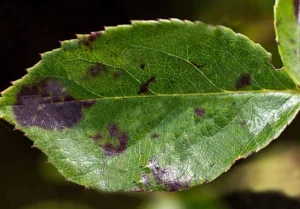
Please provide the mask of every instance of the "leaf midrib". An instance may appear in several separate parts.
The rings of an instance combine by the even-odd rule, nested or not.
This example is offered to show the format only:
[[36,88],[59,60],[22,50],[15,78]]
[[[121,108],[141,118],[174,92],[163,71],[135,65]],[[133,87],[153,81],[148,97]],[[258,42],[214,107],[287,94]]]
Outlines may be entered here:
[[[259,90],[255,91],[226,91],[222,92],[206,93],[197,93],[177,94],[165,94],[147,95],[139,96],[141,95],[133,96],[129,96],[109,97],[98,98],[88,99],[81,99],[69,101],[61,102],[52,102],[51,104],[69,103],[78,102],[98,101],[107,100],[112,100],[131,99],[136,99],[138,98],[143,99],[148,98],[169,97],[191,97],[196,96],[194,97],[209,96],[218,96],[218,95],[222,96],[226,95],[231,96],[235,96],[249,94],[272,94],[270,93],[279,94],[286,94],[284,95],[289,94],[292,96],[298,96],[300,99],[300,91],[298,90]],[[6,106],[23,106],[21,105],[3,105]],[[0,97],[0,107],[1,105],[1,100],[5,97]]]

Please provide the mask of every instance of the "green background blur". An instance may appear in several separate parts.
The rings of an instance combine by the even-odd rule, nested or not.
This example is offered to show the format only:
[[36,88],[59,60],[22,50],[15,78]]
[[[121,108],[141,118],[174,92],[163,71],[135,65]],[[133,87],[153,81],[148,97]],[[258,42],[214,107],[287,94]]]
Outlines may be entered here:
[[[259,153],[238,162],[226,173],[213,182],[194,188],[189,191],[178,193],[157,192],[153,193],[103,193],[90,190],[66,181],[50,163],[46,163],[47,158],[40,150],[30,148],[33,143],[4,121],[0,121],[0,208],[11,209],[50,209],[54,208],[67,209],[111,209],[116,208],[129,209],[191,209],[198,208],[209,209],[286,208],[300,208],[300,146],[297,127],[300,123],[300,117],[297,117],[278,139]],[[0,9],[0,25],[2,33],[0,39],[5,40],[0,51],[2,59],[2,71],[0,87],[0,92],[9,86],[8,81],[18,79],[25,74],[24,68],[34,65],[39,59],[38,53],[44,52],[59,47],[58,40],[73,39],[75,33],[88,33],[92,31],[102,30],[104,25],[130,24],[129,19],[181,18],[194,21],[198,20],[213,25],[225,25],[242,34],[246,35],[255,42],[260,44],[273,54],[273,65],[278,68],[282,67],[275,40],[273,21],[273,10],[274,0],[175,0],[143,1],[131,0],[129,1],[112,1],[82,2],[76,5],[59,5],[35,4],[35,8],[30,8],[25,5],[3,4]]]

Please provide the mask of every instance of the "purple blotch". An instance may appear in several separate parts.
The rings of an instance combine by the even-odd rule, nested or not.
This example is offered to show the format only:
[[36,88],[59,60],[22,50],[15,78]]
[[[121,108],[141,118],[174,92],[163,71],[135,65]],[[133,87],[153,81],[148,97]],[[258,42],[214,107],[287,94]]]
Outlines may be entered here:
[[112,137],[116,137],[118,135],[119,131],[119,127],[115,124],[112,124],[108,126],[108,131],[110,136]]
[[195,107],[194,112],[197,116],[201,117],[205,114],[205,110],[200,108],[196,108]]
[[22,86],[19,92],[16,97],[16,102],[13,108],[14,115],[19,124],[25,127],[33,126],[37,126],[46,129],[53,129],[60,130],[73,127],[76,124],[83,119],[82,109],[88,108],[95,104],[95,101],[91,101],[77,100],[68,93],[66,89],[62,84],[55,80],[45,80],[39,82],[34,85],[26,85]]
[[142,94],[148,92],[149,90],[149,86],[152,82],[156,82],[154,81],[156,80],[154,76],[151,77],[151,78],[144,83],[143,82],[140,86],[140,91],[139,89],[138,94]]
[[246,73],[246,74],[241,75],[239,79],[237,81],[235,85],[236,90],[237,89],[240,89],[245,87],[251,85],[251,78],[250,74]]

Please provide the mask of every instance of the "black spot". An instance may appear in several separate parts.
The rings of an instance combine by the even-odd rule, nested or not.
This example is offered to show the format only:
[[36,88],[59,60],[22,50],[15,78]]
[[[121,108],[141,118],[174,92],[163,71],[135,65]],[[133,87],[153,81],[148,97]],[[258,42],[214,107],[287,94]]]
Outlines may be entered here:
[[79,41],[79,44],[81,44],[85,45],[88,49],[92,49],[92,44],[97,38],[101,36],[101,32],[95,32],[91,33],[91,34],[87,36],[83,39]]
[[296,18],[297,23],[298,22],[299,10],[300,3],[299,5],[300,1],[300,0],[293,0],[294,8],[294,14]]
[[192,65],[199,69],[201,69],[206,65],[204,64],[198,64],[194,62],[191,62]]
[[97,64],[89,68],[87,74],[86,79],[92,77],[96,77],[100,75],[108,72],[107,66],[101,63],[97,63]]
[[108,131],[111,137],[116,137],[118,135],[119,131],[119,127],[115,124],[112,124],[108,126]]
[[236,106],[236,102],[232,102],[232,106]]
[[153,134],[152,134],[151,138],[154,139],[158,138],[160,136],[156,133],[155,133]]
[[34,126],[38,126],[45,129],[52,129],[61,130],[65,128],[70,128],[82,120],[83,115],[82,113],[82,109],[91,107],[96,101],[87,101],[77,100],[70,95],[66,90],[64,86],[55,80],[45,80],[31,86],[23,86],[17,96],[16,102],[13,108],[13,111],[17,120],[19,124],[25,127]]
[[115,124],[112,124],[108,126],[108,132],[110,136],[111,137],[115,140],[117,139],[119,143],[117,146],[116,146],[111,143],[107,143],[102,146],[102,147],[104,151],[104,155],[108,157],[111,157],[124,152],[127,148],[128,140],[129,142],[129,137],[128,133],[124,132],[120,132],[120,131],[119,127]]
[[140,63],[140,69],[144,70],[146,68],[146,64],[142,63],[141,65]]
[[145,93],[149,91],[149,85],[153,82],[155,82],[155,78],[153,75],[151,78],[144,83],[141,84],[140,89],[138,93],[138,94],[142,94]]
[[101,134],[96,134],[92,136],[92,138],[95,142],[98,141],[103,138],[103,135]]
[[248,121],[245,120],[241,121],[241,125],[244,126],[248,125],[247,124],[247,122]]
[[241,76],[237,81],[235,85],[236,90],[237,89],[240,89],[245,87],[251,85],[251,79],[252,81],[250,74],[247,73],[242,75]]
[[194,112],[197,116],[201,117],[205,114],[205,110],[204,109],[196,108],[195,107]]
[[293,39],[289,40],[291,41],[291,43],[295,44],[297,42]]

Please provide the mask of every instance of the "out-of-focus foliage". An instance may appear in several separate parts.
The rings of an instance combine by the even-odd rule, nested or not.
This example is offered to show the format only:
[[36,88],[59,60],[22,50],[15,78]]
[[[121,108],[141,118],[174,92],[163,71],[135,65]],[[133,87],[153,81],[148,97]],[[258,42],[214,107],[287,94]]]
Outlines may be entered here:
[[34,203],[28,206],[23,207],[20,209],[92,209],[92,208],[84,204],[78,203],[75,202],[77,201],[66,202],[68,201],[62,202],[61,202],[53,200],[49,200],[47,201],[46,201]]

